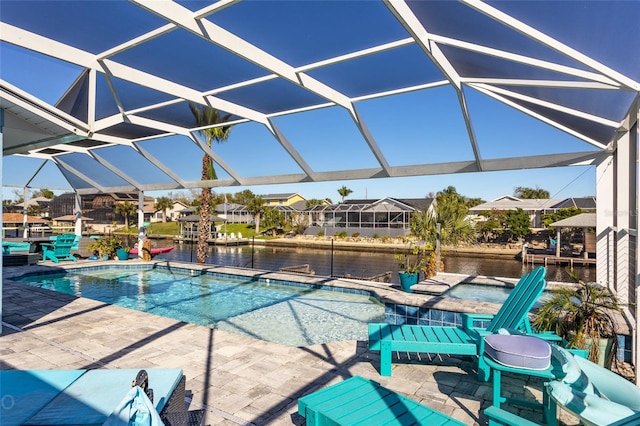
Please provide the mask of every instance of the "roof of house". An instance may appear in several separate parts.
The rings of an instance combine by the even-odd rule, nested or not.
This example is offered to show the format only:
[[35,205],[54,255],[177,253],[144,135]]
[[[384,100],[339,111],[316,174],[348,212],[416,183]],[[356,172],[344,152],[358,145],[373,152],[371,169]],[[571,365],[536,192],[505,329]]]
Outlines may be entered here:
[[17,206],[24,207],[24,206],[28,207],[34,205],[47,205],[53,200],[45,197],[35,197],[29,199],[24,202],[20,203],[16,203],[15,206]]
[[264,199],[267,200],[280,200],[280,199],[284,200],[289,199],[297,195],[300,196],[298,193],[281,193],[277,194],[267,194],[260,196]]
[[582,209],[586,209],[595,210],[596,208],[596,198],[592,196],[590,197],[580,197],[578,198],[574,197],[566,199],[554,206],[554,208],[569,208],[574,207]]
[[557,221],[548,226],[555,227],[569,227],[592,228],[596,227],[596,213],[582,213],[577,215]]
[[[24,222],[24,213],[2,213],[2,223],[20,224]],[[34,223],[48,223],[50,219],[46,218],[27,215],[27,223],[31,224]]]
[[505,198],[507,197],[502,197],[495,200],[480,204],[469,209],[470,212],[479,212],[487,210],[514,210],[518,208],[525,210],[540,210],[555,209],[559,207],[553,207],[565,200],[561,199],[520,199],[513,197]]

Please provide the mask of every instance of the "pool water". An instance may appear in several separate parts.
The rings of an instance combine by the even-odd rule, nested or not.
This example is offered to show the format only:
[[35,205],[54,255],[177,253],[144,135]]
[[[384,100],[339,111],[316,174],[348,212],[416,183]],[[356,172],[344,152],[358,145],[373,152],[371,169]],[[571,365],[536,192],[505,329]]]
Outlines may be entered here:
[[[503,304],[506,300],[513,288],[500,286],[472,283],[461,283],[455,285],[443,293],[442,296],[452,298],[484,302],[499,304]],[[536,306],[543,302],[549,296],[548,292],[543,292],[542,296],[537,300]]]
[[195,276],[163,270],[107,270],[30,277],[20,280],[28,284],[195,324],[207,326],[289,346],[302,346],[346,340],[365,340],[367,336],[367,323],[372,322],[384,322],[384,306],[370,296],[315,289],[309,286],[294,286],[252,281],[244,277],[203,275]]

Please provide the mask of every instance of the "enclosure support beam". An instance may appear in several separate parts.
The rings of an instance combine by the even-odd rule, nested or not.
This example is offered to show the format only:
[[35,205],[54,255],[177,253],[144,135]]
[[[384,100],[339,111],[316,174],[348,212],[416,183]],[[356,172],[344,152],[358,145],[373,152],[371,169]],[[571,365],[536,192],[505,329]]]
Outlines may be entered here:
[[596,174],[597,220],[596,230],[597,248],[596,280],[609,288],[617,294],[630,330],[631,338],[631,348],[625,345],[625,351],[631,349],[631,360],[636,369],[636,383],[640,385],[640,375],[637,370],[640,365],[640,328],[637,323],[640,316],[638,304],[640,300],[640,284],[638,250],[638,196],[639,166],[638,147],[639,139],[636,106],[626,121],[629,125],[621,130],[609,149],[609,155],[597,163]]

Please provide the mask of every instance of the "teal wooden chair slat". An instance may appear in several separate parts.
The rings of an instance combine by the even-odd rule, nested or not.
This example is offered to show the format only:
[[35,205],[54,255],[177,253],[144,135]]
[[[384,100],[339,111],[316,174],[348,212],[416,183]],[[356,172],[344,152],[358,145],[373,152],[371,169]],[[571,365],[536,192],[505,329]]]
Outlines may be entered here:
[[359,376],[355,376],[341,382],[300,398],[298,402],[298,413],[306,418],[306,424],[310,426],[337,425],[351,426],[362,425],[396,425],[400,426],[423,425],[446,426],[460,426],[465,424],[446,415],[382,386],[378,383]]
[[[403,351],[463,355],[475,355],[478,359],[478,375],[480,380],[487,381],[489,377],[489,370],[479,355],[483,353],[484,336],[495,333],[501,328],[514,329],[529,333],[533,333],[528,318],[528,313],[542,294],[546,286],[545,276],[546,272],[545,267],[538,267],[520,279],[496,315],[478,314],[463,314],[463,322],[461,326],[440,326],[394,325],[379,323],[368,324],[369,350],[380,351],[380,375],[391,376],[392,351]],[[555,340],[553,334],[545,333],[544,339]],[[478,327],[479,322],[490,323],[485,327]]]
[[75,243],[76,239],[76,235],[72,234],[64,234],[59,236],[51,243],[42,244],[43,252],[43,261],[48,259],[58,264],[62,260],[76,261],[77,259],[71,254],[71,250]]

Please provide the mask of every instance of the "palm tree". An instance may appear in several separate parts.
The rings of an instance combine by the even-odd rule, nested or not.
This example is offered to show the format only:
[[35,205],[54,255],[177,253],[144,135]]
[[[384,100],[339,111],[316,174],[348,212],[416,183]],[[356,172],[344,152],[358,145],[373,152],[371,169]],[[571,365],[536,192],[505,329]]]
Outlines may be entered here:
[[550,192],[537,186],[536,188],[524,187],[516,187],[514,190],[514,196],[518,198],[525,199],[550,199]]
[[115,209],[115,213],[120,215],[124,217],[125,221],[125,227],[128,228],[129,226],[129,222],[128,218],[136,213],[136,206],[128,201],[123,202],[125,203],[120,203],[116,204]]
[[250,200],[246,206],[247,210],[254,215],[255,221],[255,233],[257,234],[259,233],[261,214],[264,209],[264,199],[260,196],[255,196]]
[[[200,219],[198,227],[198,240],[196,252],[196,257],[197,263],[204,263],[206,259],[210,226],[211,194],[211,188],[203,186],[201,194],[199,214],[200,212]],[[198,127],[210,126],[223,123],[228,122],[231,116],[230,114],[223,115],[216,109],[190,102],[189,106],[194,117]],[[219,143],[227,140],[231,131],[232,125],[222,125],[224,126],[211,127],[200,130],[197,133],[204,137],[209,148],[211,148],[213,140]],[[201,179],[204,181],[217,179],[212,158],[205,152],[203,156],[202,163]]]
[[345,198],[353,192],[353,191],[345,186],[343,186],[337,190],[339,194],[342,198],[342,202],[344,202]]
[[171,208],[173,206],[173,202],[170,198],[166,197],[159,197],[156,201],[154,208],[158,211],[163,211],[162,222],[166,224],[166,210]]
[[422,239],[432,243],[436,242],[437,223],[441,223],[440,236],[442,244],[448,244],[453,245],[463,242],[469,242],[473,240],[474,235],[474,231],[470,221],[467,217],[468,209],[465,203],[465,198],[456,191],[455,187],[450,186],[436,194],[436,204],[434,210],[426,210],[413,212],[410,223],[412,233]]

